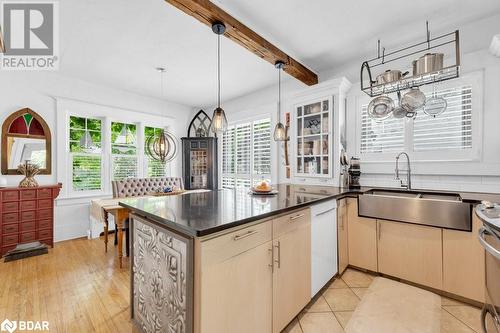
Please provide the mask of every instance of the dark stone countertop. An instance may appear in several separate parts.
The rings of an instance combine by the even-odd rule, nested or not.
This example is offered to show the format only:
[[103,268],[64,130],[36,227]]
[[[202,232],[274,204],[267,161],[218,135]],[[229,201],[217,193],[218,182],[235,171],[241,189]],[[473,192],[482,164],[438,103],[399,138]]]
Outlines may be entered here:
[[[274,186],[278,191],[277,195],[267,196],[255,196],[249,193],[248,189],[228,189],[198,193],[188,193],[183,195],[171,196],[127,198],[120,201],[120,205],[128,208],[138,215],[145,217],[174,230],[186,236],[199,237],[207,235],[233,227],[254,221],[308,206],[312,204],[331,199],[337,199],[350,196],[355,197],[375,187],[363,187],[359,189],[347,189],[330,186],[320,186],[285,184],[279,184]],[[419,190],[425,192],[456,193],[460,194],[464,202],[475,203],[485,200],[500,202],[500,194],[493,194],[465,192]]]

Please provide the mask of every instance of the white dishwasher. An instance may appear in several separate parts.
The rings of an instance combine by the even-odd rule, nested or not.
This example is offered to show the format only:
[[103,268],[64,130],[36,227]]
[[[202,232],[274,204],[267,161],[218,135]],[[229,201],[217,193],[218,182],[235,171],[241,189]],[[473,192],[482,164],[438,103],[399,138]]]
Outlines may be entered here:
[[334,199],[311,206],[311,289],[312,297],[314,297],[320,289],[324,287],[329,280],[338,272],[337,255],[337,201]]

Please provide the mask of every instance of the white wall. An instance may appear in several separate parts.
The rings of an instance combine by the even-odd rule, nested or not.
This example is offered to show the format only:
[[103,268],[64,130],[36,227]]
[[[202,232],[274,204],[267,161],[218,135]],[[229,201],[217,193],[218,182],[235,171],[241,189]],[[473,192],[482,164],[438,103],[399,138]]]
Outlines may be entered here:
[[[481,134],[483,143],[482,148],[481,160],[474,163],[462,162],[453,162],[449,171],[434,173],[426,166],[415,164],[413,182],[415,188],[441,189],[500,193],[500,132],[497,127],[500,122],[500,59],[492,56],[487,50],[492,36],[500,32],[500,14],[459,27],[450,27],[449,30],[460,29],[461,37],[462,54],[462,73],[478,71],[483,71],[483,129]],[[357,96],[361,93],[359,86],[359,72],[361,64],[364,59],[360,57],[340,68],[326,69],[319,73],[320,81],[330,80],[336,77],[345,76],[354,83],[348,96],[347,125],[347,152],[349,156],[356,155],[356,127],[354,115]],[[270,86],[253,93],[222,103],[229,119],[238,115],[238,111],[256,108],[276,101],[276,86]],[[394,166],[392,162],[375,168],[366,164],[362,164],[362,174],[361,183],[368,186],[395,186],[399,185],[394,181]],[[288,77],[283,85],[284,97],[284,105],[288,106],[287,112],[291,111],[290,104],[291,96],[307,89],[302,83]],[[287,182],[281,170],[280,182]],[[278,165],[283,169],[281,160]]]
[[[2,71],[0,78],[1,103],[0,108],[0,121],[3,122],[8,115],[24,107],[28,107],[41,115],[45,120],[50,128],[52,136],[52,175],[41,175],[36,177],[40,184],[55,184],[59,178],[57,172],[56,153],[57,149],[56,114],[57,110],[55,97],[61,97],[121,109],[138,111],[137,117],[141,119],[140,112],[156,115],[162,115],[176,119],[176,127],[172,129],[179,138],[185,135],[192,111],[190,107],[153,98],[138,95],[134,93],[110,88],[62,76],[52,72],[12,72]],[[83,199],[62,199],[56,200],[55,215],[55,241],[86,236],[89,223],[89,198]],[[21,176],[6,176],[9,185],[16,186],[22,178]],[[179,159],[176,167],[172,171],[173,175],[181,175],[181,164]]]

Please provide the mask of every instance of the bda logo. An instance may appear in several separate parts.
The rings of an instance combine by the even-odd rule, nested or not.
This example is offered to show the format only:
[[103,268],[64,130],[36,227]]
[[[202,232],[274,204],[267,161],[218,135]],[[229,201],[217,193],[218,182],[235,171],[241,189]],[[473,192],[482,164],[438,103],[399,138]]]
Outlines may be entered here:
[[17,322],[15,321],[11,322],[9,319],[5,319],[1,324],[0,326],[0,330],[3,331],[8,331],[9,333],[13,333],[17,328]]

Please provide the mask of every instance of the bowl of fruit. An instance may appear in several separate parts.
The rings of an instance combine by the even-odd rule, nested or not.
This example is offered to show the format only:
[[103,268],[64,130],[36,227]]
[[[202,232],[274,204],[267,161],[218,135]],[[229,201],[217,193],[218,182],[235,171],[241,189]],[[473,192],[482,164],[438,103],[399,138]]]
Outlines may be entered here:
[[257,186],[252,187],[252,192],[255,194],[274,194],[273,188],[268,182],[264,181],[263,181],[256,185]]

